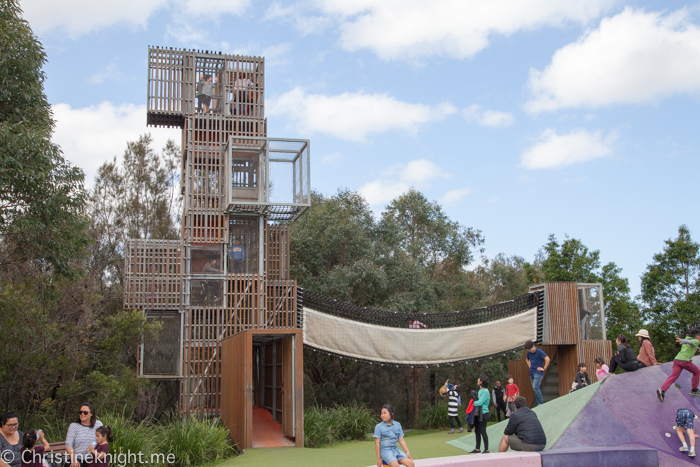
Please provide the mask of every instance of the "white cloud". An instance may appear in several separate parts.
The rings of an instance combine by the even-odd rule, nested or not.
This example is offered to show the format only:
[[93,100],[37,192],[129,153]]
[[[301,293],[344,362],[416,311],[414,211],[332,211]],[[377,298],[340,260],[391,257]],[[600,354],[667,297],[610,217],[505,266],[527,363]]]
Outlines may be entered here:
[[424,159],[420,159],[409,162],[408,164],[395,166],[387,169],[383,176],[360,187],[359,191],[366,199],[370,205],[376,205],[385,204],[397,197],[406,192],[412,187],[421,189],[430,187],[435,180],[449,178],[450,174],[438,166],[434,162]]
[[105,101],[98,105],[82,108],[73,108],[67,104],[59,104],[52,107],[56,124],[53,141],[61,146],[65,158],[73,164],[83,169],[86,174],[86,185],[91,186],[98,167],[115,156],[121,157],[126,147],[127,142],[137,140],[139,136],[145,133],[151,133],[154,141],[154,149],[160,151],[168,139],[172,137],[179,145],[181,129],[151,128],[146,127],[146,105],[125,104],[117,106]]
[[531,112],[549,111],[572,107],[597,108],[616,103],[638,104],[657,101],[662,98],[676,94],[697,92],[700,88],[700,27],[690,22],[688,11],[682,10],[665,16],[658,12],[648,13],[628,7],[618,15],[601,21],[600,26],[575,42],[556,51],[550,63],[543,71],[531,70],[529,84],[533,97],[524,107]]
[[456,204],[471,193],[470,188],[461,188],[459,189],[451,190],[445,193],[439,200],[441,204],[450,206]]
[[368,94],[361,91],[336,95],[308,94],[301,88],[297,87],[290,91],[268,101],[266,110],[269,116],[285,116],[291,126],[301,133],[326,133],[341,139],[364,142],[369,134],[397,130],[415,133],[423,125],[433,121],[440,120],[457,111],[455,107],[446,103],[435,106],[402,102],[386,94]]
[[340,44],[343,49],[351,51],[369,49],[384,60],[415,60],[419,58],[436,55],[458,58],[470,57],[488,46],[490,35],[510,35],[523,30],[532,30],[547,26],[560,26],[571,23],[585,23],[599,16],[613,4],[615,0],[588,0],[584,2],[577,0],[493,0],[486,2],[469,2],[462,0],[443,0],[435,2],[420,0],[317,0],[316,5],[325,14],[340,22]]
[[[177,0],[173,1],[161,0],[131,0],[109,1],[81,0],[21,0],[21,6],[24,12],[24,18],[28,20],[34,32],[39,35],[48,33],[55,30],[66,34],[73,39],[102,28],[118,25],[124,25],[132,27],[145,28],[151,15],[158,10],[176,5],[179,16],[185,17],[190,21],[194,18],[204,18],[214,19],[223,14],[242,15],[251,4],[251,0]],[[201,35],[191,31],[187,34],[187,27],[182,24],[172,29],[171,36],[184,38]]]
[[611,146],[617,137],[616,132],[611,132],[604,138],[601,130],[593,132],[583,130],[575,130],[567,134],[559,135],[551,128],[541,133],[536,143],[521,155],[521,166],[530,169],[546,169],[557,168],[609,156],[613,153]]
[[223,14],[242,15],[251,4],[251,0],[180,0],[176,3],[179,3],[187,15],[211,18],[215,18]]
[[94,84],[100,84],[107,80],[119,81],[123,81],[125,78],[124,74],[116,68],[116,64],[112,62],[106,66],[106,67],[92,75],[88,80],[89,83]]
[[333,20],[326,16],[317,16],[301,14],[304,10],[303,5],[295,4],[284,6],[278,2],[274,2],[266,11],[263,20],[282,20],[292,23],[299,32],[304,36],[310,34],[322,32],[332,25]]
[[333,152],[322,157],[321,161],[325,164],[336,164],[342,162],[345,158],[344,154],[340,152]]
[[21,6],[24,12],[24,18],[28,20],[35,34],[42,35],[56,29],[74,39],[90,32],[106,27],[119,24],[123,24],[128,26],[145,28],[149,17],[157,10],[169,4],[166,0],[131,0],[109,1],[79,0],[58,1],[54,0],[21,0]]
[[474,121],[483,126],[498,127],[511,125],[514,121],[513,113],[485,109],[477,104],[473,104],[462,111],[462,114],[465,119],[469,121]]

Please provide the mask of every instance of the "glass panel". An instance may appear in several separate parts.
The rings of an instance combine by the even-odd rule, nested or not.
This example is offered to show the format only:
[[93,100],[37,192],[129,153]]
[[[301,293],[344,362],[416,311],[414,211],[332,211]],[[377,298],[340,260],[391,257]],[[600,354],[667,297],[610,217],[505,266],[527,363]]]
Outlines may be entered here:
[[193,245],[191,249],[190,274],[222,274],[223,255],[221,246],[217,244],[209,246]]
[[179,364],[180,360],[180,331],[181,323],[179,314],[170,312],[156,315],[149,314],[147,320],[149,324],[159,322],[162,326],[156,338],[148,338],[144,340],[143,353],[143,374],[147,376],[149,375],[166,376],[178,376],[180,372]]
[[586,340],[602,340],[604,325],[603,319],[604,315],[598,287],[584,287],[579,289],[579,304],[581,324],[581,339]]
[[190,279],[190,305],[195,306],[223,306],[223,279]]
[[227,270],[231,273],[243,273],[250,274],[260,272],[259,267],[259,254],[260,234],[259,229],[260,221],[260,217],[240,216],[229,216],[229,240],[227,248]]

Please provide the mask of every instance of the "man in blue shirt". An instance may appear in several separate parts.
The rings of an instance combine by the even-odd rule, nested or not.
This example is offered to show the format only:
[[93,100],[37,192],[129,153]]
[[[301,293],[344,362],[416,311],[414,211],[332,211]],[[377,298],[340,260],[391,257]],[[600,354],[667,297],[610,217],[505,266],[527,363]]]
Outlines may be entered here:
[[240,244],[240,240],[236,239],[234,242],[234,244],[229,252],[229,255],[233,263],[233,273],[243,273],[243,263],[245,259],[245,254],[244,247]]
[[526,357],[526,361],[529,368],[529,373],[537,404],[538,405],[544,404],[543,403],[542,393],[540,389],[540,385],[545,371],[549,365],[550,359],[542,349],[537,349],[533,341],[528,341],[524,344],[524,348],[527,350]]

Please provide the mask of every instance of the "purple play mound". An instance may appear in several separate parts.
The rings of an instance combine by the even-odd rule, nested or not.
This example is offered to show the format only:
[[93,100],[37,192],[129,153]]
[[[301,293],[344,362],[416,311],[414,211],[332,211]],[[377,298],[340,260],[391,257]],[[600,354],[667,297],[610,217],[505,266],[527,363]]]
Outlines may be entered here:
[[573,466],[580,467],[659,467],[659,460],[657,450],[649,447],[619,447],[580,448],[568,449],[554,449],[541,452],[542,467],[569,467]]
[[[574,448],[609,447],[619,446],[652,448],[658,451],[658,466],[678,466],[695,464],[690,458],[679,452],[680,442],[674,430],[676,411],[681,408],[687,408],[700,416],[700,398],[690,396],[690,373],[684,371],[678,381],[667,391],[664,404],[658,400],[656,393],[671,372],[672,362],[663,365],[646,368],[634,372],[610,376],[602,383],[601,387],[558,440],[549,452],[554,453],[558,450],[569,451]],[[589,465],[598,466],[623,464],[607,464],[597,461]],[[700,364],[700,357],[693,358],[695,365]]]

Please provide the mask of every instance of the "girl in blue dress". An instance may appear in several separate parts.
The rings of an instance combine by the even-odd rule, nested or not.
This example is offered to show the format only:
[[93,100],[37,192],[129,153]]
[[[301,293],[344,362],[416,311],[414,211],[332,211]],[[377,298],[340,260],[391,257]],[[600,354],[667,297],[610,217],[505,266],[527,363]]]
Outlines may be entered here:
[[[376,425],[374,433],[375,443],[375,447],[377,458],[377,466],[389,465],[391,467],[398,467],[401,465],[408,467],[414,467],[414,463],[411,457],[404,439],[404,434],[400,423],[394,420],[394,410],[392,406],[388,404],[382,407],[380,417],[383,421]],[[398,442],[406,453],[397,447]]]

